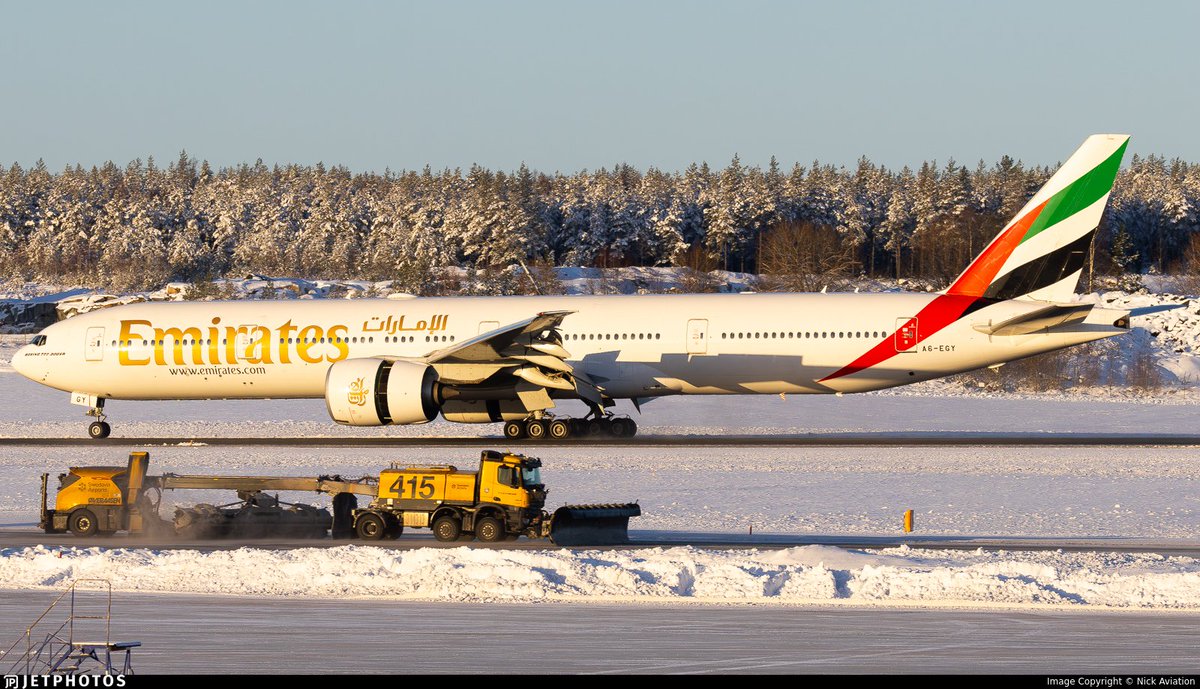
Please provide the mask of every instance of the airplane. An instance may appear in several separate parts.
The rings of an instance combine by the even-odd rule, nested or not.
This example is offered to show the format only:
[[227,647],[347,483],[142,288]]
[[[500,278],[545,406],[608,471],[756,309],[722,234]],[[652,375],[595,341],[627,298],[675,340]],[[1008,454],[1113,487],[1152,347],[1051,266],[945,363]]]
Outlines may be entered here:
[[[663,295],[471,297],[334,300],[137,303],[93,311],[50,325],[15,354],[11,365],[28,379],[66,392],[94,418],[87,431],[93,439],[109,436],[105,400],[324,398],[333,421],[354,426],[421,424],[438,417],[461,423],[503,423],[506,438],[561,439],[578,434],[634,435],[637,423],[610,411],[618,399],[632,400],[635,406],[665,395],[858,393],[899,386],[981,368],[1128,332],[1131,317],[1159,309],[1121,310],[1071,300],[1128,142],[1127,135],[1091,135],[946,290],[936,293],[764,293]],[[581,399],[590,411],[582,420],[556,416],[552,410],[563,399]]]

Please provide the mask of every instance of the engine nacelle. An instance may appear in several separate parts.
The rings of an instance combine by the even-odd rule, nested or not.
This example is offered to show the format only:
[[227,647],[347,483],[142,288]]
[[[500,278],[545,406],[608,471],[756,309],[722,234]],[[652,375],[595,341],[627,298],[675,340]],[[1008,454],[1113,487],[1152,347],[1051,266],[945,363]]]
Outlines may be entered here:
[[392,361],[375,358],[339,360],[328,368],[326,380],[325,397],[330,417],[338,423],[356,426],[376,426],[392,424],[420,424],[433,420],[440,410],[436,398],[437,372],[427,364],[404,361]]

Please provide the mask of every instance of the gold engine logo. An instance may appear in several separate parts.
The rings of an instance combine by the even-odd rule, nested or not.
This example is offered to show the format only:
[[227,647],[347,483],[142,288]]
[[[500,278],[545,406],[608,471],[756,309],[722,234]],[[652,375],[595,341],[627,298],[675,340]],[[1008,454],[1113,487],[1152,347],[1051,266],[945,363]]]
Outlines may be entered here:
[[351,404],[362,407],[365,403],[369,394],[369,391],[364,384],[364,378],[359,377],[350,384],[347,396],[347,401]]

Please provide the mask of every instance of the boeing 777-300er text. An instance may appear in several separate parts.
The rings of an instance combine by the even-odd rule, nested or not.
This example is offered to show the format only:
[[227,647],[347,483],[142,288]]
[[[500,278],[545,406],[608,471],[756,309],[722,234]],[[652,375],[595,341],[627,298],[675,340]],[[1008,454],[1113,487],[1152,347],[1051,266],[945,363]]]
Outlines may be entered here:
[[[506,437],[563,438],[577,432],[633,435],[635,423],[609,413],[616,399],[630,399],[635,405],[663,395],[866,392],[941,377],[1125,333],[1132,313],[1071,300],[1129,139],[1123,135],[1094,135],[1083,144],[949,287],[940,293],[776,293],[666,295],[477,297],[288,301],[139,303],[94,311],[51,325],[15,354],[12,366],[27,378],[66,392],[94,418],[88,434],[101,439],[111,431],[104,417],[104,400],[325,398],[330,416],[338,423],[361,426],[426,423],[438,416],[460,423],[503,422]],[[580,399],[592,410],[584,420],[557,419],[551,411],[560,399]]]

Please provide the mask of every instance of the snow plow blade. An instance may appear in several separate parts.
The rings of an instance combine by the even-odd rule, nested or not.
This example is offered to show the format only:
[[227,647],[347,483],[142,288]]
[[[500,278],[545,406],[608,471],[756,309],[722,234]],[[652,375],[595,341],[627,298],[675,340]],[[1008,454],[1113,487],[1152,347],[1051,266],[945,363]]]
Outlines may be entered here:
[[628,518],[642,515],[640,507],[636,502],[626,504],[568,505],[558,508],[551,517],[550,532],[550,539],[554,544],[564,546],[615,545],[628,544]]

